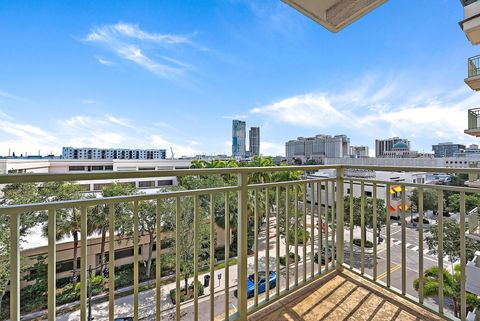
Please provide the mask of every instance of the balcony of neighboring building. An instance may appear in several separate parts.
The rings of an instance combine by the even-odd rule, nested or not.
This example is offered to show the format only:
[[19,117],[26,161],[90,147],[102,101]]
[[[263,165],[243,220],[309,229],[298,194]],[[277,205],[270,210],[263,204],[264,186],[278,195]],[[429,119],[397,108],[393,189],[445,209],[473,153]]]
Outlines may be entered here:
[[473,90],[477,91],[480,90],[480,56],[478,55],[468,59],[468,77],[464,79],[465,83]]
[[480,108],[475,108],[473,109],[469,109],[468,112],[468,128],[463,132],[466,134],[477,137],[480,137]]
[[329,30],[333,32],[338,32],[355,21],[386,2],[388,0],[359,0],[355,1],[347,0],[325,0],[321,1],[313,0],[283,0],[284,2]]
[[480,43],[480,1],[476,0],[461,0],[462,4],[464,8],[464,19],[458,23],[462,29],[470,42],[475,45]]

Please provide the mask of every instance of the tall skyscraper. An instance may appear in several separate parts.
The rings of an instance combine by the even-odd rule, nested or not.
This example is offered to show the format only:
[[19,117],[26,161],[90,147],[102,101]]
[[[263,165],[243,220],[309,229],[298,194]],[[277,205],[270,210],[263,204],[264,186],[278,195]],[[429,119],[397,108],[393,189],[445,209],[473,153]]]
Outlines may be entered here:
[[244,158],[246,155],[246,124],[244,121],[238,120],[233,120],[232,127],[232,155],[235,157],[240,157]]
[[260,154],[260,128],[258,127],[251,127],[249,133],[249,154],[252,156],[259,156]]

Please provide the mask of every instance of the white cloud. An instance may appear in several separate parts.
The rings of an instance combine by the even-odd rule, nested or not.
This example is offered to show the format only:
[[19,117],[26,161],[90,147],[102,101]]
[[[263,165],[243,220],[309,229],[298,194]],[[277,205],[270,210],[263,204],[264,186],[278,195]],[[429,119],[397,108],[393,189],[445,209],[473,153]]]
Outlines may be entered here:
[[345,123],[350,123],[351,121],[348,116],[334,108],[325,94],[305,94],[284,99],[269,105],[252,109],[250,113],[265,115],[275,120],[297,126],[319,128],[326,128]]
[[0,154],[7,154],[8,150],[10,150],[18,155],[23,154],[26,152],[31,154],[33,153],[37,153],[39,149],[46,151],[54,150],[53,149],[56,143],[56,137],[52,134],[38,127],[32,125],[19,122],[12,117],[0,111]]
[[85,99],[81,101],[83,102],[82,103],[87,105],[91,105],[99,103],[98,102],[94,100],[90,99]]
[[199,153],[193,146],[197,144],[191,144],[191,142],[185,142],[185,144],[177,144],[170,141],[159,135],[150,135],[150,141],[152,146],[162,148],[167,148],[167,154],[171,155],[171,150],[172,148],[175,155],[175,157],[188,156],[199,154]]
[[466,143],[471,141],[471,137],[464,135],[463,131],[467,125],[467,108],[480,105],[480,97],[474,93],[457,89],[447,92],[440,93],[429,88],[425,91],[417,90],[408,90],[407,86],[397,80],[393,79],[383,82],[378,79],[368,77],[363,79],[360,85],[352,89],[330,93],[322,93],[314,92],[285,98],[267,105],[250,109],[251,114],[262,115],[269,119],[278,123],[290,124],[298,128],[303,128],[311,132],[337,134],[345,133],[350,135],[352,145],[359,144],[367,144],[371,145],[375,138],[385,138],[391,136],[398,136],[415,138],[414,145],[428,151],[431,143],[448,140],[452,140]]
[[261,141],[260,148],[260,153],[263,155],[270,156],[285,155],[285,145],[283,144],[275,143],[271,142]]
[[111,61],[103,58],[97,57],[96,58],[97,60],[100,64],[110,66],[115,64]]
[[[162,54],[157,53],[161,49],[164,51],[168,49],[172,50],[175,46],[182,45],[187,45],[194,46],[189,36],[148,32],[141,29],[138,24],[124,23],[118,23],[116,24],[100,26],[92,29],[88,35],[84,38],[84,42],[101,45],[110,52],[123,59],[132,62],[153,73],[164,78],[175,78],[184,74],[191,68],[188,64],[175,58]],[[109,59],[96,57],[99,63],[105,65],[114,65]],[[151,54],[146,53],[147,49],[153,53]],[[152,58],[159,56],[160,60]],[[145,45],[149,43],[152,45]]]

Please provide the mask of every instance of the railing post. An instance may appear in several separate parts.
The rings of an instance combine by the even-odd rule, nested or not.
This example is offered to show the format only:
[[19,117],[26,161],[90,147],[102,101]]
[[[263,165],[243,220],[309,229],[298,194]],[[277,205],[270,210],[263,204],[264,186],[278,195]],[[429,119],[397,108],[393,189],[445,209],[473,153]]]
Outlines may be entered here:
[[336,268],[338,272],[343,272],[344,256],[344,168],[341,166],[336,169],[337,178],[336,191],[337,200],[336,201],[337,205],[336,212],[336,223],[337,227],[336,231],[337,247],[336,251],[337,255],[336,260]]
[[247,250],[248,228],[247,208],[248,206],[248,173],[240,173],[238,176],[238,182],[240,189],[238,193],[238,227],[237,231],[238,249],[238,283],[237,287],[238,293],[238,305],[239,321],[247,321],[247,268],[247,257],[248,255]]
[[20,228],[20,214],[11,214],[10,217],[10,321],[20,321],[20,236],[19,232]]

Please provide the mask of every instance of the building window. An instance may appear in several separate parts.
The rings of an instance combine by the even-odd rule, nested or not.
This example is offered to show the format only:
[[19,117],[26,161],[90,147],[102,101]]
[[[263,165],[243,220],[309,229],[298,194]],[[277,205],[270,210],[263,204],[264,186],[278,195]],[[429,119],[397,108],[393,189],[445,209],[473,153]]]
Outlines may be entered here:
[[103,171],[104,169],[104,167],[102,166],[92,166],[91,169],[93,171]]
[[158,186],[168,186],[173,185],[173,180],[161,180],[157,181]]
[[69,166],[69,171],[85,171],[85,167],[83,166]]
[[[114,256],[116,261],[117,260],[134,256],[134,249],[135,248],[132,247],[128,248],[116,250]],[[105,253],[105,259],[107,263],[109,260],[109,253],[107,250]],[[101,258],[100,257],[101,254],[99,252],[96,256],[97,258],[97,262],[99,263]],[[139,255],[143,254],[142,253],[142,246],[139,246]]]
[[113,170],[113,165],[107,165],[106,167],[105,165],[105,170]]
[[95,191],[99,191],[103,189],[105,187],[112,185],[111,183],[102,183],[98,184],[94,184],[93,186],[93,190]]
[[155,181],[140,181],[139,184],[139,188],[144,188],[155,187]]
[[[59,273],[68,272],[73,270],[73,259],[71,260],[63,261],[58,263],[57,266],[57,273]],[[81,268],[80,267],[80,258],[78,258],[77,261],[77,269]]]

